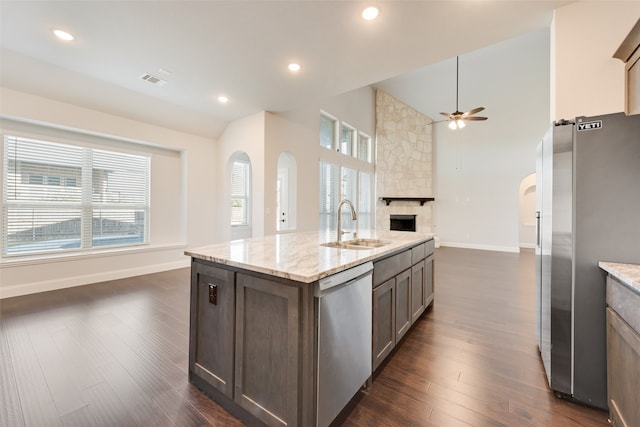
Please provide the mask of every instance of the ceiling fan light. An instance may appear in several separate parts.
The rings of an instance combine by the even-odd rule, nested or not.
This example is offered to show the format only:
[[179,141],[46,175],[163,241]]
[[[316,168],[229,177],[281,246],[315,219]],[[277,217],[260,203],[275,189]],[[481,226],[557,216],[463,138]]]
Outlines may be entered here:
[[379,9],[375,7],[371,6],[372,7],[368,7],[362,11],[362,15],[361,13],[362,18],[368,21],[374,20],[378,15],[379,13]]
[[465,127],[466,125],[463,120],[458,120],[457,123],[459,129],[460,127],[460,129]]
[[455,121],[451,121],[448,126],[449,128],[453,130],[457,129],[457,126]]

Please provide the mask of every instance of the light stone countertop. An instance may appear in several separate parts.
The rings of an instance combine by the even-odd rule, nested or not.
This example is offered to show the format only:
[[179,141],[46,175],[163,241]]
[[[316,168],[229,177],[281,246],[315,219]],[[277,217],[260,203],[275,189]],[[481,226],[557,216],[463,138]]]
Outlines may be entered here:
[[[390,232],[381,234],[365,231],[358,234],[358,238],[372,238],[390,241],[387,245],[377,248],[358,250],[333,248],[321,246],[322,243],[336,240],[336,233],[307,232],[282,234],[225,242],[186,250],[185,255],[199,259],[306,283],[310,283],[330,275],[418,244],[433,238],[432,234],[408,232]],[[352,240],[352,234],[344,234],[343,241]]]
[[640,294],[640,264],[629,264],[606,262],[601,261],[598,265],[602,269],[604,270],[637,293]]

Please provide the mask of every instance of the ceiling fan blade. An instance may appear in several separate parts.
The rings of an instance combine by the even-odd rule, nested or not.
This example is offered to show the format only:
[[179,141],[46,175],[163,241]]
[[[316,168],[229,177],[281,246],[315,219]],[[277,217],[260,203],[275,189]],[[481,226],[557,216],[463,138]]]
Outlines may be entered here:
[[469,117],[465,117],[461,118],[464,120],[471,121],[480,121],[489,119],[487,117],[477,116],[467,116]]
[[465,113],[468,116],[472,115],[484,110],[486,108],[482,107],[478,107],[470,110]]
[[450,113],[440,112],[440,114],[446,117],[450,117],[452,115],[448,114]]

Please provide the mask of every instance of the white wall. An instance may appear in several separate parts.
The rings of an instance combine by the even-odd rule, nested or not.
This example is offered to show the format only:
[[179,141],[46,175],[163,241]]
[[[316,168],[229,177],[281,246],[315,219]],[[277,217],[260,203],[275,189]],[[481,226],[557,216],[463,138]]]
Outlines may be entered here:
[[584,1],[570,4],[555,11],[552,26],[552,42],[551,75],[552,85],[551,120],[571,119],[577,116],[587,116],[620,112],[624,111],[624,63],[612,57],[615,52],[640,16],[640,1]]
[[[215,141],[123,118],[33,95],[2,88],[0,111],[1,116],[23,122],[47,124],[63,129],[56,132],[61,135],[93,138],[98,143],[101,136],[129,142],[134,141],[133,149],[152,152],[152,173],[156,178],[151,189],[151,229],[149,245],[121,251],[108,250],[61,256],[53,259],[32,259],[2,258],[0,265],[0,298],[91,283],[187,266],[190,259],[182,254],[186,246],[193,247],[211,243],[214,239],[216,177],[214,171]],[[31,126],[30,131],[37,132],[37,126]],[[27,125],[18,130],[25,131]],[[143,144],[151,144],[151,149]],[[13,128],[21,127],[14,123]]]
[[[464,87],[462,110],[484,105],[486,110],[479,114],[489,116],[485,122],[470,122],[464,129],[452,131],[444,124],[435,125],[435,205],[434,230],[442,245],[515,252],[519,250],[519,186],[523,178],[535,171],[536,147],[549,124],[549,34],[545,31],[539,31],[467,54],[460,58],[460,88]],[[490,67],[482,66],[489,63]]]

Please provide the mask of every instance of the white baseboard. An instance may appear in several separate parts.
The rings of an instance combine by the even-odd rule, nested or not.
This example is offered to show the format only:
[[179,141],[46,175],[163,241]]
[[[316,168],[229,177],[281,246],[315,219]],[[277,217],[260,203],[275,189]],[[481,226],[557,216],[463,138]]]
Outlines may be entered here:
[[520,247],[486,245],[478,244],[461,243],[440,241],[439,245],[445,247],[451,247],[482,250],[493,251],[505,252],[520,253]]
[[21,285],[6,287],[0,287],[0,299],[8,298],[36,293],[85,285],[120,279],[171,270],[180,268],[189,267],[191,259],[187,257],[183,260],[159,264],[147,265],[140,267],[117,270],[112,270],[100,273],[69,277],[53,280],[48,280]]

